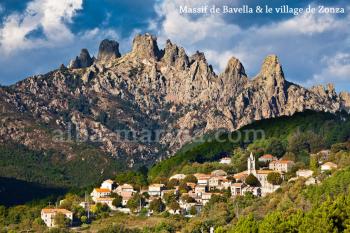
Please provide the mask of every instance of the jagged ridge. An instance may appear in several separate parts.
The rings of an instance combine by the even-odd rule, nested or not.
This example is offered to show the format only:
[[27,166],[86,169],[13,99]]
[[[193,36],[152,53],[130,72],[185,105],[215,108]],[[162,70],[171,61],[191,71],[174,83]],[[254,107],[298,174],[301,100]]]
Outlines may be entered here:
[[[350,107],[350,93],[337,94],[331,84],[326,88],[318,86],[309,90],[286,80],[280,63],[276,55],[270,55],[265,58],[260,72],[253,78],[248,78],[240,61],[233,57],[229,60],[226,69],[218,76],[208,63],[203,53],[197,52],[189,57],[183,48],[168,40],[164,49],[159,49],[154,36],[146,34],[136,36],[130,53],[121,55],[117,41],[105,40],[101,42],[97,59],[91,57],[87,50],[83,49],[80,55],[73,60],[67,68],[63,66],[47,74],[31,77],[1,91],[3,100],[13,106],[18,110],[27,112],[35,118],[51,127],[66,130],[70,123],[79,127],[77,132],[79,137],[87,137],[91,143],[99,137],[98,146],[115,157],[128,157],[130,167],[136,164],[151,163],[160,157],[170,155],[182,145],[196,136],[200,136],[209,131],[223,128],[232,131],[253,121],[301,112],[307,109],[319,111],[335,112],[342,110],[348,111]],[[145,129],[153,132],[157,130],[161,131],[159,139],[151,142],[126,140],[120,140],[121,134],[115,130],[131,130],[140,134]],[[10,139],[22,143],[22,138],[17,138],[15,133]],[[2,140],[6,135],[0,135]],[[27,145],[32,145],[26,140]]]

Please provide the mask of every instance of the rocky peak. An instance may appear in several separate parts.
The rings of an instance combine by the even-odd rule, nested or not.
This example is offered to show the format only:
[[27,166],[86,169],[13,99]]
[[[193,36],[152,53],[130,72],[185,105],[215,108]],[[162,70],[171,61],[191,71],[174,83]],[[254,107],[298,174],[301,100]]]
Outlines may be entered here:
[[147,33],[143,35],[139,34],[134,38],[133,43],[132,53],[136,58],[145,59],[153,59],[157,60],[161,58],[161,53],[159,49],[157,44],[156,37]]
[[284,86],[286,81],[285,80],[283,70],[278,58],[276,55],[270,55],[265,58],[260,71],[256,78],[255,79],[256,82],[263,86],[265,86],[272,90],[276,87],[282,87]]
[[117,41],[105,39],[100,44],[99,48],[98,57],[97,59],[100,61],[106,61],[114,59],[121,57],[121,55],[119,51],[119,44]]
[[91,66],[93,64],[94,60],[90,55],[87,49],[82,49],[79,56],[78,55],[75,59],[71,60],[69,65],[68,68],[72,68],[74,69],[81,68],[85,68]]
[[175,67],[182,70],[189,66],[189,60],[187,55],[185,51],[182,47],[180,49],[176,44],[172,44],[172,43],[169,39],[168,41],[167,39],[166,44],[164,51],[164,54],[162,58],[162,62],[163,61],[168,65],[173,66],[177,66]]
[[323,85],[318,85],[314,86],[309,90],[311,91],[319,96],[323,98],[335,98],[337,95],[333,84],[327,84],[325,88]]
[[245,70],[242,64],[237,58],[233,57],[232,56],[229,60],[224,72],[224,74],[231,76],[246,76],[245,71]]
[[341,102],[341,106],[348,111],[350,111],[350,93],[346,92],[341,92],[339,95],[340,100]]

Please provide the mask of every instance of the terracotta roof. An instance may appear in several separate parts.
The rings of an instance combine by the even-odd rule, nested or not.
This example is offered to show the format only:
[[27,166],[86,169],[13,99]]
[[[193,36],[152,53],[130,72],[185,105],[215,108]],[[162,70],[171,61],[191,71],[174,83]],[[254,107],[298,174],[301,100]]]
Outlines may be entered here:
[[68,214],[72,214],[72,212],[68,210],[64,209],[59,209],[49,208],[46,208],[42,209],[42,212],[45,213],[57,213]]
[[94,190],[99,193],[110,193],[111,191],[111,190],[103,188],[95,188]]
[[272,159],[276,158],[272,155],[270,154],[266,154],[258,158],[261,159]]
[[277,163],[282,164],[295,163],[293,161],[289,160],[276,160],[274,161],[273,161],[270,163],[279,164]]
[[240,179],[246,177],[248,175],[247,172],[248,171],[245,171],[235,174],[234,175],[235,180],[236,179]]

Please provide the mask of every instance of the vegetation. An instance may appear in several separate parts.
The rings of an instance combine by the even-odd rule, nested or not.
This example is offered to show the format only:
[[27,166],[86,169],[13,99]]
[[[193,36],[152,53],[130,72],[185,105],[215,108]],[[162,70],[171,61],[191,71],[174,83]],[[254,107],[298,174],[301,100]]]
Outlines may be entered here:
[[[289,156],[294,154],[297,160],[306,164],[310,163],[308,153],[313,153],[323,149],[329,148],[333,144],[346,141],[350,136],[350,118],[348,114],[344,113],[338,113],[336,114],[306,111],[302,113],[297,113],[292,116],[258,121],[244,127],[239,131],[243,133],[236,132],[223,134],[216,139],[213,135],[205,135],[202,140],[188,144],[178,151],[174,156],[155,165],[149,170],[149,179],[152,180],[158,177],[164,177],[182,171],[186,168],[190,168],[195,162],[200,163],[216,161],[220,158],[226,155],[232,154],[233,163],[231,168],[236,172],[246,169],[246,151],[242,149],[248,148],[257,155],[261,155],[265,153],[271,153],[279,157],[283,156],[286,151]],[[258,130],[263,131],[265,136],[258,134],[257,140],[253,141],[251,130]],[[239,135],[244,135],[240,139]]]
[[255,187],[260,186],[260,183],[258,179],[252,174],[250,174],[246,177],[245,182],[245,183],[251,186]]
[[280,185],[282,182],[283,181],[281,175],[279,173],[275,172],[272,172],[268,174],[267,179],[270,184],[276,185]]

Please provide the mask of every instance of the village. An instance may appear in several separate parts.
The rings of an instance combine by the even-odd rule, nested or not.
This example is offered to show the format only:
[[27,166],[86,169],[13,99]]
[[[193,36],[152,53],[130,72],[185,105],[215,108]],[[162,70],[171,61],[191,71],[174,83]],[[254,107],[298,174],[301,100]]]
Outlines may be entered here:
[[[189,218],[198,215],[203,207],[214,197],[225,195],[234,198],[248,194],[261,197],[274,192],[281,187],[283,181],[291,182],[301,178],[305,180],[305,185],[311,185],[318,184],[319,180],[314,176],[314,171],[310,169],[300,169],[296,171],[295,176],[286,180],[286,174],[291,171],[296,162],[284,159],[278,159],[269,153],[259,157],[257,162],[255,156],[251,153],[247,160],[247,170],[234,174],[228,174],[223,170],[214,170],[209,174],[195,173],[197,174],[174,174],[168,180],[168,184],[160,183],[154,183],[145,188],[138,190],[130,184],[126,183],[121,184],[117,184],[114,180],[110,179],[103,181],[100,186],[93,189],[88,198],[79,204],[88,214],[88,217],[92,215],[97,205],[107,208],[111,211],[116,211],[128,214],[138,214],[142,211],[146,210],[146,216],[150,216],[155,213],[166,211],[170,214],[179,214]],[[73,222],[73,212],[64,208],[57,207],[55,208],[44,208],[41,212],[41,218],[48,227],[55,227],[58,214],[62,216],[67,220],[70,226]],[[337,169],[337,164],[330,162],[323,162],[322,157],[319,161],[319,169],[321,173]],[[231,158],[225,157],[220,159],[219,164],[231,164]],[[319,155],[327,156],[328,151],[321,151]],[[256,163],[263,164],[259,169],[256,169]],[[60,205],[66,201],[61,200]]]

